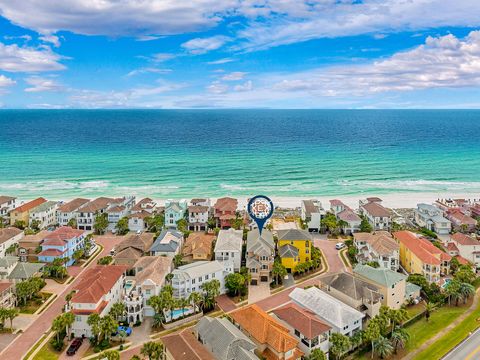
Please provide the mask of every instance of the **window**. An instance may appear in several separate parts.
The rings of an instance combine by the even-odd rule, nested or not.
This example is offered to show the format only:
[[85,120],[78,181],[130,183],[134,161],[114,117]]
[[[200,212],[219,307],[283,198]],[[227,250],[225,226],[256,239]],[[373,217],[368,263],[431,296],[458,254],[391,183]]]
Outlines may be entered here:
[[300,337],[300,332],[296,329],[295,328],[294,332],[297,337]]
[[207,275],[209,274],[205,275],[205,280],[208,280],[209,279],[209,275]]
[[78,323],[79,322],[81,321],[81,316],[76,316],[75,319]]
[[191,283],[194,284],[195,284],[195,279],[192,279]]

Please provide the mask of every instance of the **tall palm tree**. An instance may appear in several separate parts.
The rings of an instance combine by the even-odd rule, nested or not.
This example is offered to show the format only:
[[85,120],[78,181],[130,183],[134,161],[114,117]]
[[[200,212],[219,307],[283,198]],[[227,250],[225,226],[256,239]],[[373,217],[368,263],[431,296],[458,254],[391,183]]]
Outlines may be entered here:
[[396,310],[394,309],[390,309],[390,321],[392,326],[391,331],[393,332],[396,326],[401,324],[409,318],[408,313],[405,308],[401,308]]
[[198,292],[192,292],[189,296],[188,300],[190,301],[188,302],[194,306],[194,312],[201,311],[200,306],[202,302],[202,295]]
[[432,312],[436,309],[438,305],[436,303],[430,302],[426,302],[425,305],[425,316],[427,323],[430,317]]
[[396,355],[398,347],[404,348],[406,344],[410,337],[407,331],[403,328],[397,326],[393,332],[392,333],[391,337],[391,341],[394,347],[394,352]]
[[67,312],[63,314],[62,317],[63,324],[65,328],[66,334],[69,335],[70,329],[73,324],[75,320],[75,315],[71,312]]
[[388,356],[393,352],[393,347],[389,340],[386,338],[382,336],[379,337],[379,338],[375,340],[375,346],[373,350],[372,348],[372,353],[374,352],[379,355],[381,359],[383,359]]
[[163,345],[159,343],[151,341],[145,343],[142,347],[140,352],[142,356],[147,356],[149,360],[158,360],[163,354]]

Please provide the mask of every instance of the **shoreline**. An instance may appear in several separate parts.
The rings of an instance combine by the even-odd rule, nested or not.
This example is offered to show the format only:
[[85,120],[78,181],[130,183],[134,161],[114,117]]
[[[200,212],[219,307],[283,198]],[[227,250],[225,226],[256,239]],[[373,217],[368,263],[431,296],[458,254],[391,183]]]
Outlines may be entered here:
[[[422,193],[402,192],[386,194],[376,193],[364,193],[357,195],[343,195],[329,196],[325,195],[313,196],[277,196],[269,194],[264,194],[260,192],[259,194],[252,194],[252,196],[260,194],[268,196],[273,202],[275,207],[288,208],[294,208],[301,207],[301,200],[315,199],[320,201],[324,209],[327,210],[331,207],[329,201],[333,199],[339,199],[352,209],[357,209],[359,205],[359,200],[372,196],[380,197],[383,201],[383,205],[388,208],[416,208],[418,203],[433,203],[438,199],[447,198],[457,199],[461,198],[470,199],[480,199],[480,193],[466,193],[452,192],[432,193],[434,192]],[[135,195],[138,201],[145,197],[149,197],[156,202],[158,206],[163,206],[167,200],[186,200],[187,202],[193,198],[205,198],[208,196],[175,197],[161,198],[144,195]],[[226,193],[221,197],[232,197],[237,199],[239,204],[238,206],[239,210],[245,209],[249,197],[245,196],[238,196]],[[68,202],[74,199],[75,197],[60,198],[43,196],[48,200]],[[132,195],[126,194],[113,196],[100,194],[94,197],[77,196],[92,199],[103,196],[108,197],[118,197]],[[208,197],[211,201],[212,207],[218,197]],[[17,198],[17,201],[28,201],[34,198]],[[16,196],[13,194],[3,194],[5,195]]]

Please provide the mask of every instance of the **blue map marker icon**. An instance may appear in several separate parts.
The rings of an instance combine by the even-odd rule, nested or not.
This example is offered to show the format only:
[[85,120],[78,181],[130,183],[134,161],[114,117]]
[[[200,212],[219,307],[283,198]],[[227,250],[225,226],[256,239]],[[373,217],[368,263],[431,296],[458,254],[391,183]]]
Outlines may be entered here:
[[273,202],[267,197],[263,195],[257,195],[250,199],[247,206],[247,210],[249,215],[256,223],[258,227],[259,233],[261,235],[264,226],[266,222],[273,214],[274,209]]

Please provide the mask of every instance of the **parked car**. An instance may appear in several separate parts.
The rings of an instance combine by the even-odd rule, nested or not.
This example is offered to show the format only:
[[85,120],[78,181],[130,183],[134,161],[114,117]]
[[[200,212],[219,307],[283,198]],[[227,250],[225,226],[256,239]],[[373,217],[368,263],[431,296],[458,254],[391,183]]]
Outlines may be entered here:
[[83,343],[83,339],[81,338],[75,338],[72,342],[67,350],[67,355],[69,356],[73,356]]
[[337,250],[340,250],[344,248],[345,247],[347,246],[343,243],[341,242],[340,242],[336,244],[335,247]]
[[130,327],[126,326],[118,326],[117,331],[111,336],[117,336],[121,330],[125,332],[127,336],[130,336],[132,332],[132,329]]

